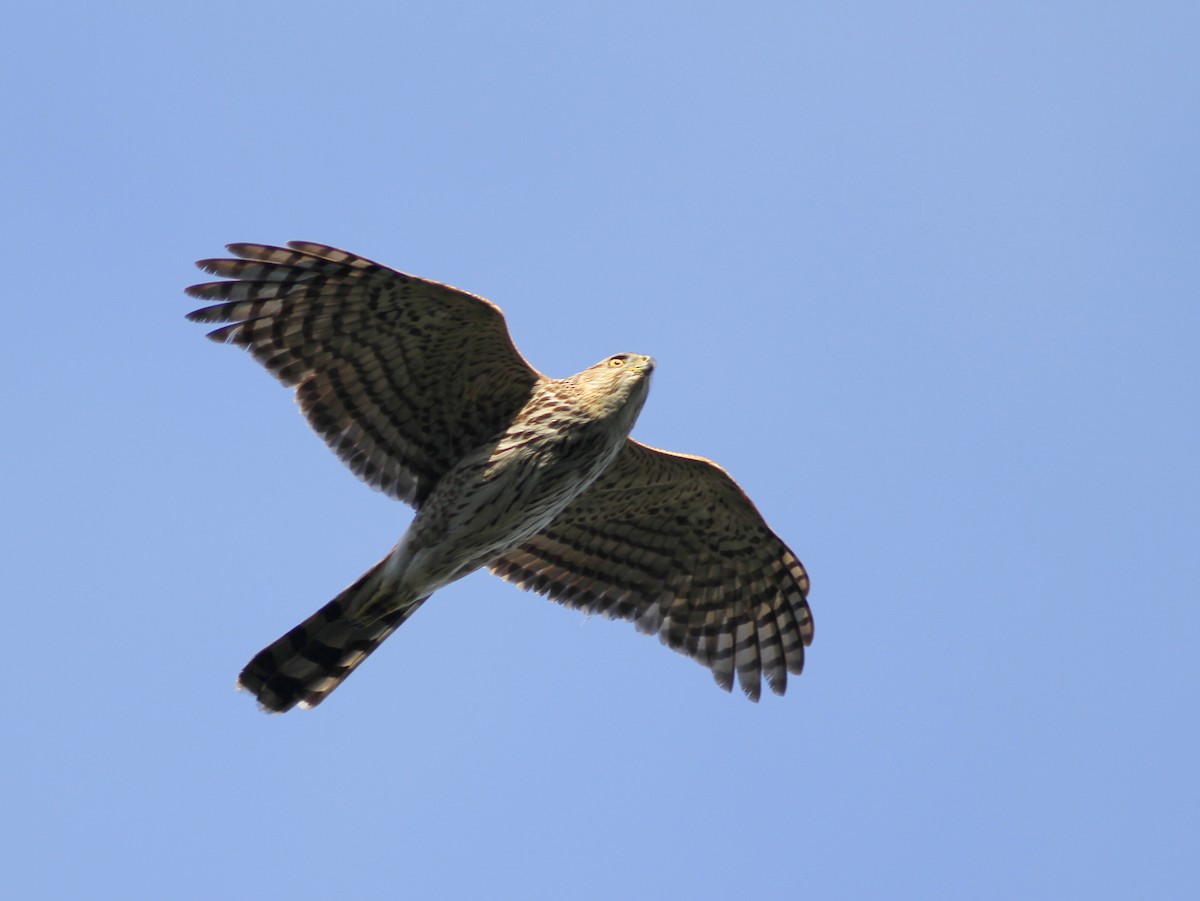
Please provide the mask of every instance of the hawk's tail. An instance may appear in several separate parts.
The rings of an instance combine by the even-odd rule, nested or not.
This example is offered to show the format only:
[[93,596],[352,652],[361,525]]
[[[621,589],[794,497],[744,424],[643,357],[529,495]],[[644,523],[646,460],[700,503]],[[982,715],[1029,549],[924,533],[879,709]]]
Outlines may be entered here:
[[315,707],[420,606],[426,598],[417,598],[367,624],[355,623],[345,613],[356,605],[360,609],[377,589],[385,560],[381,562],[314,614],[258,653],[247,665],[238,677],[238,687],[254,694],[263,709],[269,712],[284,712],[299,704],[306,708]]

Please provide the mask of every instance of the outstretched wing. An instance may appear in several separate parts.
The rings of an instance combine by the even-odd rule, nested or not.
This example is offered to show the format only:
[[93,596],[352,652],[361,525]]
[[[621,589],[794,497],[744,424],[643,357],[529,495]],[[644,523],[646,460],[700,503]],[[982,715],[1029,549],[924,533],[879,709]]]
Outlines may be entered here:
[[706,459],[662,451],[629,439],[614,464],[547,528],[489,568],[501,577],[575,608],[634,621],[639,631],[658,634],[662,642],[710,667],[718,684],[730,691],[735,670],[742,690],[753,700],[759,699],[762,674],[776,694],[785,692],[788,673],[801,673],[805,646],[812,642],[813,624],[807,601],[808,576],[797,558],[769,528],[747,496],[724,470]]
[[338,456],[361,478],[392,496],[419,507],[439,480],[461,457],[503,429],[526,402],[539,375],[518,353],[509,335],[500,309],[486,300],[451,287],[405,274],[344,251],[309,242],[290,242],[286,248],[252,244],[230,244],[227,249],[238,258],[201,260],[196,265],[214,275],[233,280],[194,285],[186,290],[191,297],[220,303],[191,312],[189,320],[228,324],[210,333],[209,338],[245,347],[284,384],[295,387],[297,400],[308,421]]

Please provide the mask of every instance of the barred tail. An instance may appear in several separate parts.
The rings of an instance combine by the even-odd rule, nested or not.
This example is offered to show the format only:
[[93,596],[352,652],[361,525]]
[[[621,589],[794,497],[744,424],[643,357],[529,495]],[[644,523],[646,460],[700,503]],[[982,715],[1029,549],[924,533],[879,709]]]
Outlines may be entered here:
[[266,712],[286,712],[299,703],[304,708],[315,707],[347,678],[353,670],[410,616],[427,598],[418,598],[368,624],[354,623],[345,612],[355,606],[359,609],[378,591],[384,559],[348,588],[310,617],[255,655],[239,675],[237,686],[254,694]]

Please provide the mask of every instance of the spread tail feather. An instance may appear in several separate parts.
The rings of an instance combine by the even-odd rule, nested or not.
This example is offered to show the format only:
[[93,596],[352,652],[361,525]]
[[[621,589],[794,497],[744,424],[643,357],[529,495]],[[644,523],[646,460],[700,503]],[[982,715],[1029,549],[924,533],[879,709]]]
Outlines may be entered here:
[[385,558],[321,609],[254,656],[238,677],[238,687],[252,692],[265,712],[285,712],[298,704],[306,708],[313,708],[326,697],[428,598],[424,597],[414,599],[365,624],[351,619],[346,612],[351,609],[362,609],[366,603],[377,603],[380,599],[372,596],[378,592]]

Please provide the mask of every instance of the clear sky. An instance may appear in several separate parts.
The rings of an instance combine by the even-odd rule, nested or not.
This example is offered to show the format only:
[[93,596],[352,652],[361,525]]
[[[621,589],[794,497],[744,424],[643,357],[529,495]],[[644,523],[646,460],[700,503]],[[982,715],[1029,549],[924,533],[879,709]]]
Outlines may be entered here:
[[[6,263],[0,479],[7,685],[0,791],[0,894],[15,898],[1057,898],[1200,897],[1197,702],[1200,632],[1200,6],[1194,3],[232,3],[21,4],[5,13],[0,202]],[[816,634],[804,676],[758,705],[718,690],[705,670],[620,623],[585,618],[481,573],[440,592],[319,710],[269,718],[232,684],[249,656],[341,590],[394,544],[411,512],[360,484],[308,430],[288,394],[243,353],[205,341],[182,291],[227,241],[323,241],[487,296],[504,308],[518,347],[544,372],[564,376],[619,350],[654,354],[660,367],[635,436],[658,446],[711,456],[730,470],[810,570]]]

